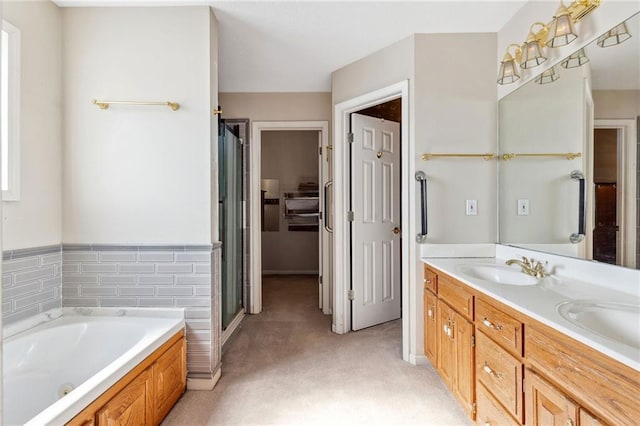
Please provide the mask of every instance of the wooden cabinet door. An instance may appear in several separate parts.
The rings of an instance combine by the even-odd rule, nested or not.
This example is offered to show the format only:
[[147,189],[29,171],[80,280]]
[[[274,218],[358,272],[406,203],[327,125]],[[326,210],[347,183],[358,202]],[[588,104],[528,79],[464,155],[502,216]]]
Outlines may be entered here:
[[473,324],[457,313],[453,313],[453,337],[455,346],[454,369],[454,393],[463,404],[466,411],[472,414],[473,420],[473,405],[475,398],[475,375],[474,336],[474,328]]
[[155,390],[156,424],[161,422],[184,392],[186,384],[186,356],[185,339],[183,338],[178,341],[159,358],[153,365],[154,389]]
[[437,358],[438,372],[451,389],[454,385],[453,377],[454,373],[454,344],[453,335],[451,329],[453,318],[453,312],[449,306],[440,300],[437,300],[437,330],[438,340],[437,338],[438,354]]
[[152,398],[152,385],[150,367],[141,373],[130,383],[100,409],[96,414],[96,423],[100,426],[117,426],[121,425],[132,426],[150,426],[154,424]]
[[545,426],[573,426],[577,425],[578,411],[578,406],[575,404],[559,391],[540,377],[528,369],[525,379],[526,389],[525,395],[526,419],[526,425]]
[[579,414],[579,422],[580,426],[603,426],[603,423],[602,423],[588,412],[581,408],[580,407]]
[[437,368],[438,344],[438,338],[437,334],[438,330],[437,311],[437,299],[435,295],[426,289],[424,291],[424,348],[425,354],[430,360],[433,366]]

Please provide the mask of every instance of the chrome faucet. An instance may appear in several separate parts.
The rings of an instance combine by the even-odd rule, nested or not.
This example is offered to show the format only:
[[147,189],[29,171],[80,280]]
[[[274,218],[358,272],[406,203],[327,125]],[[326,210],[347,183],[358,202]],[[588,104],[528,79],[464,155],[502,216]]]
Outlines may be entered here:
[[548,275],[548,274],[545,270],[546,261],[544,264],[542,262],[527,258],[523,255],[522,260],[514,259],[510,259],[505,262],[507,266],[508,265],[517,264],[522,268],[522,272],[540,279]]

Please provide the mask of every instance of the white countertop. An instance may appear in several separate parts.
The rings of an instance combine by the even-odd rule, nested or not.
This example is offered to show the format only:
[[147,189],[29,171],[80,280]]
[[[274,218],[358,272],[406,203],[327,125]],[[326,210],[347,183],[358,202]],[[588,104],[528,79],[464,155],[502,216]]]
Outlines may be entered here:
[[552,276],[545,278],[535,285],[525,286],[503,285],[467,276],[459,269],[464,265],[480,264],[505,265],[505,258],[423,258],[422,261],[468,285],[472,288],[505,304],[530,317],[563,333],[640,372],[640,349],[606,338],[574,324],[563,318],[556,309],[557,305],[563,302],[578,300],[594,300],[600,302],[609,302],[640,305],[640,285],[636,285],[626,292],[564,276]]

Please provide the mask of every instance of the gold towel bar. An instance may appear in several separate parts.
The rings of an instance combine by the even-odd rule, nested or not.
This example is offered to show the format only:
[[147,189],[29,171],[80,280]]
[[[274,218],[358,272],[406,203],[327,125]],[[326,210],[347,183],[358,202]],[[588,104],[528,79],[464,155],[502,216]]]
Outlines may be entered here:
[[568,160],[572,160],[578,158],[582,156],[582,154],[578,152],[579,153],[538,153],[534,154],[528,153],[529,154],[513,153],[506,153],[501,156],[503,160],[507,161],[517,157],[557,157],[564,158]]
[[100,108],[104,110],[108,109],[111,104],[128,105],[156,106],[166,106],[175,111],[179,109],[179,104],[175,102],[165,101],[167,102],[153,102],[131,101],[118,101],[96,100],[91,101]]
[[486,161],[496,158],[496,154],[491,153],[479,154],[434,154],[426,153],[421,156],[422,161],[427,161],[436,158],[482,158]]

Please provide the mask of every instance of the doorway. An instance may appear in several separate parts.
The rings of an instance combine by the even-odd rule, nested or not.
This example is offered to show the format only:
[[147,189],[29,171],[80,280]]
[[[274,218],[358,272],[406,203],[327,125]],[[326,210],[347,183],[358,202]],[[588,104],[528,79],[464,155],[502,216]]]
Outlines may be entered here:
[[351,185],[350,229],[351,239],[351,262],[352,266],[350,294],[351,306],[351,330],[355,331],[401,318],[401,239],[401,191],[400,182],[401,170],[400,157],[401,99],[397,98],[353,113],[350,118],[350,134],[354,136],[350,144]]
[[334,227],[334,250],[335,292],[333,320],[333,329],[336,333],[343,334],[352,330],[351,315],[352,311],[349,291],[352,277],[350,217],[351,197],[350,191],[344,189],[350,187],[352,177],[351,172],[349,140],[351,114],[400,98],[401,108],[400,166],[402,170],[400,178],[401,198],[400,220],[403,237],[401,243],[402,261],[400,267],[401,271],[402,359],[416,365],[419,361],[417,355],[417,336],[409,331],[418,329],[419,296],[417,292],[417,279],[418,251],[412,236],[417,235],[416,224],[410,221],[410,213],[417,208],[415,194],[416,187],[413,177],[415,170],[415,162],[411,161],[415,156],[414,144],[410,143],[409,126],[408,80],[377,90],[340,103],[335,106],[334,141]]
[[[252,143],[250,149],[250,208],[253,213],[250,217],[250,257],[252,261],[250,286],[251,294],[248,312],[256,315],[262,311],[262,272],[287,273],[303,272],[317,274],[319,305],[323,312],[330,307],[330,282],[327,278],[328,260],[324,253],[329,242],[321,225],[324,212],[324,193],[318,189],[323,187],[327,177],[321,154],[328,152],[328,122],[265,122],[253,121],[252,126]],[[295,182],[263,174],[262,152],[270,141],[304,136],[312,135],[315,147],[313,151],[315,168],[313,173],[298,173]],[[284,233],[288,234],[288,240],[305,239],[304,234],[316,233],[315,269],[285,269],[274,255],[282,251],[269,244],[263,249],[263,239],[268,240],[275,238],[275,231],[262,229],[274,229],[275,225]],[[279,164],[277,172],[289,173],[298,159],[294,158],[284,164]],[[293,245],[281,254],[291,257],[298,256]],[[268,173],[275,173],[271,167],[265,167]],[[283,158],[272,159],[268,162],[276,163]],[[310,259],[297,259],[304,263]],[[267,255],[263,257],[263,251],[268,251]]]
[[636,189],[636,170],[633,164],[637,154],[636,129],[636,120],[596,120],[593,135],[593,218],[592,251],[593,259],[602,262],[634,268],[636,264],[636,220],[637,216]]

